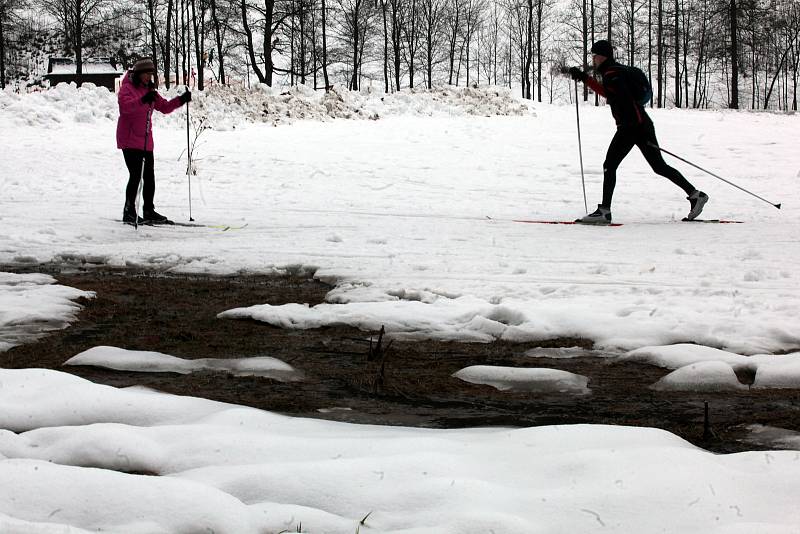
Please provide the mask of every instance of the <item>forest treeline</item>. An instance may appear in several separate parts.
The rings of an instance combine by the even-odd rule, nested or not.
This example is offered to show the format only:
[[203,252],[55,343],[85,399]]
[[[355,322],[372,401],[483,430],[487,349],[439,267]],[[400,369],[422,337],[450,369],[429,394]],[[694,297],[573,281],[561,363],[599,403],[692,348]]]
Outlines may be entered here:
[[[3,86],[25,72],[26,53],[45,34],[56,36],[62,54],[75,58],[79,74],[85,59],[102,51],[126,68],[139,55],[153,56],[164,84],[192,84],[201,89],[210,84],[306,84],[321,90],[338,83],[354,90],[370,87],[391,92],[399,89],[443,85],[491,84],[510,87],[527,99],[549,102],[573,98],[571,83],[560,75],[562,65],[591,65],[588,49],[596,38],[612,41],[618,61],[638,66],[649,75],[654,89],[653,106],[663,107],[797,110],[798,67],[800,63],[800,2],[794,0],[393,0],[0,0],[0,80]],[[584,90],[583,99],[595,98]]]

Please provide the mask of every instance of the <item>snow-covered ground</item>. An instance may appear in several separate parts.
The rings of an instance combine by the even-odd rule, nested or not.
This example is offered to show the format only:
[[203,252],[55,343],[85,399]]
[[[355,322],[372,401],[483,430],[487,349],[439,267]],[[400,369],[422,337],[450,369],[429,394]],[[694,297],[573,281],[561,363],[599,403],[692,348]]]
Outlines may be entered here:
[[662,430],[594,425],[555,426],[521,429],[436,430],[369,426],[293,418],[204,400],[176,397],[137,388],[115,389],[56,371],[33,370],[0,370],[0,427],[0,480],[0,532],[63,532],[62,524],[90,531],[154,533],[209,532],[237,534],[291,532],[332,533],[379,532],[428,533],[536,533],[613,532],[624,533],[797,533],[800,522],[800,451],[776,451],[717,456],[697,448]]
[[[800,116],[722,111],[658,110],[653,113],[661,145],[783,206],[780,211],[684,164],[675,165],[711,198],[703,217],[739,220],[744,224],[681,223],[689,207],[680,189],[652,174],[636,152],[621,166],[613,212],[618,228],[523,224],[514,220],[570,220],[584,213],[573,106],[534,105],[530,110],[502,91],[458,90],[389,96],[288,94],[200,95],[192,105],[215,128],[201,134],[192,186],[192,216],[210,227],[131,228],[119,224],[127,171],[114,143],[115,98],[102,90],[61,88],[27,97],[0,92],[0,121],[4,126],[0,176],[0,263],[146,267],[163,271],[220,274],[306,272],[335,285],[325,303],[311,308],[301,303],[220,310],[220,317],[250,317],[290,329],[346,323],[410,338],[533,341],[563,336],[590,338],[606,356],[643,360],[677,370],[656,389],[719,389],[738,387],[731,374],[738,366],[757,373],[755,387],[800,387],[797,354],[772,355],[800,348],[800,272],[800,209],[796,206],[800,168],[795,152]],[[136,388],[118,390],[49,370],[0,371],[0,528],[4,532],[79,532],[103,528],[116,532],[281,532],[355,532],[368,512],[361,532],[799,532],[800,453],[792,451],[715,456],[657,430],[590,426],[442,431],[371,427],[294,419],[198,399],[178,398]],[[45,329],[62,327],[75,317],[77,298],[92,294],[53,285],[49,277],[0,275],[0,340],[3,350]],[[189,219],[183,110],[155,120],[157,209],[180,222]],[[589,210],[600,198],[604,151],[614,129],[608,108],[580,107]],[[468,376],[518,388],[547,379],[541,370],[471,369]],[[160,355],[122,352],[129,366],[167,365],[186,372],[188,364]],[[755,429],[763,440],[781,430]],[[783,435],[782,447],[798,442]]]

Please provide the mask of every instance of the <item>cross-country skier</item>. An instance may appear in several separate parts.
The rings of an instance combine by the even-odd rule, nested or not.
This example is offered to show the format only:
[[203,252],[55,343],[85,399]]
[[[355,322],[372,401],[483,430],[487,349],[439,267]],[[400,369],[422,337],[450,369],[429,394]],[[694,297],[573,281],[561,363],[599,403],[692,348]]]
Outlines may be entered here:
[[686,218],[693,221],[701,212],[708,199],[708,195],[696,189],[680,172],[666,164],[659,150],[653,123],[643,107],[652,95],[648,81],[646,90],[649,94],[637,101],[643,91],[635,86],[633,70],[614,61],[612,45],[606,40],[598,40],[591,48],[595,70],[601,74],[602,84],[590,77],[578,67],[569,68],[569,74],[572,79],[582,81],[598,94],[606,98],[617,125],[617,130],[609,146],[604,164],[603,199],[597,210],[576,221],[591,224],[610,224],[612,219],[611,210],[612,197],[616,183],[616,172],[619,165],[634,146],[638,147],[654,172],[667,178],[686,192],[690,205],[690,211]]
[[[156,212],[153,205],[155,189],[152,125],[152,114],[153,108],[164,114],[168,114],[191,100],[191,94],[188,90],[172,100],[165,100],[156,90],[156,72],[154,62],[149,58],[142,58],[136,62],[131,70],[125,75],[118,95],[119,117],[116,136],[118,148],[122,150],[129,173],[129,179],[126,189],[123,222],[130,223],[159,223],[167,221],[166,217]],[[135,201],[144,163],[143,184],[143,212],[137,220]]]

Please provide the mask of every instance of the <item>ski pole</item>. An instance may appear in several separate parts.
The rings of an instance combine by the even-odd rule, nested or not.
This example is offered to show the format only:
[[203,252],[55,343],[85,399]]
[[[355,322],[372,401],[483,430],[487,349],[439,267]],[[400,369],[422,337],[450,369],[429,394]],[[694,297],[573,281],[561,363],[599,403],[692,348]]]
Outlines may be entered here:
[[151,123],[151,118],[153,110],[153,104],[151,104],[148,111],[146,122],[143,153],[140,175],[140,179],[137,188],[137,193],[134,205],[134,228],[138,231],[138,224],[140,200],[143,188],[144,175],[146,163],[147,145],[147,141],[150,133]]
[[700,170],[724,182],[769,204],[778,209],[781,209],[781,203],[774,203],[720,176],[697,165],[651,142],[648,144],[671,156]]
[[585,210],[588,214],[588,208],[585,185],[584,169],[583,165],[582,154],[582,148],[581,135],[580,120],[578,96],[578,83],[575,79],[575,97],[576,107],[577,129],[578,141],[579,155],[584,202],[585,206]]
[[[190,102],[186,102],[186,118],[187,140],[187,171],[189,199],[189,221],[194,221],[192,214],[191,177],[192,165],[192,158],[190,140],[190,113],[189,108]],[[189,89],[187,84],[186,91],[190,90]]]

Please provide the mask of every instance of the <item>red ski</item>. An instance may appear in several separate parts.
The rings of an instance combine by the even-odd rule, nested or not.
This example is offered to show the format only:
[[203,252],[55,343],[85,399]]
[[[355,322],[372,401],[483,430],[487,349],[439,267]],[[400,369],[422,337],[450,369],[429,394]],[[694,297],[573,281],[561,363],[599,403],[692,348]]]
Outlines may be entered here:
[[623,225],[621,223],[599,224],[593,224],[581,223],[577,221],[566,221],[544,220],[513,220],[513,222],[536,224],[556,224],[571,225],[594,226],[618,227]]

